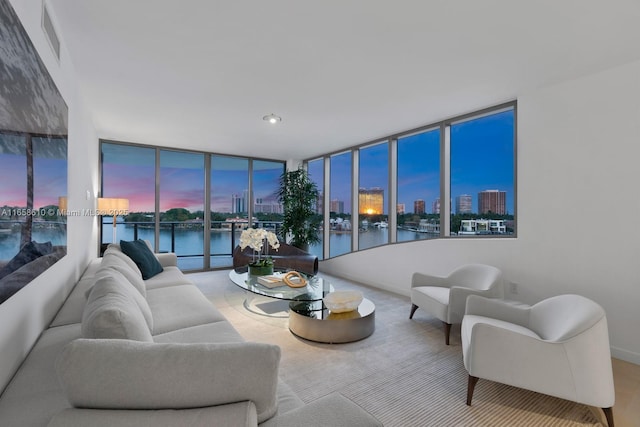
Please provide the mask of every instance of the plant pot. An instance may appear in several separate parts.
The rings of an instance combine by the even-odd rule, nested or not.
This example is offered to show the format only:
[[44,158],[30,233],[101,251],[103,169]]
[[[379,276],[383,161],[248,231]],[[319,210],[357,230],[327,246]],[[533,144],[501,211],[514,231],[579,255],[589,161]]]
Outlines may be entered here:
[[250,264],[252,263],[248,264],[248,272],[249,276],[262,276],[269,275],[273,274],[274,270],[273,269],[273,264],[260,265]]

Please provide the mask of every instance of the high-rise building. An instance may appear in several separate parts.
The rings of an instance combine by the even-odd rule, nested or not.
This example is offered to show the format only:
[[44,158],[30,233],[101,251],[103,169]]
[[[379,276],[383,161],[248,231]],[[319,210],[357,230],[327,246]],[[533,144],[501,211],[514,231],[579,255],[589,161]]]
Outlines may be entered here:
[[432,213],[435,214],[440,214],[440,199],[438,198],[434,200],[432,204]]
[[377,187],[373,187],[369,189],[360,188],[358,193],[359,205],[359,214],[372,215],[384,214],[384,189]]
[[414,201],[414,213],[417,214],[424,214],[425,212],[425,201],[421,199],[419,199]]
[[397,203],[396,210],[397,214],[401,215],[405,213],[405,204],[403,203],[399,203],[398,205]]
[[472,196],[467,194],[463,194],[456,197],[456,204],[455,202],[456,213],[459,214],[472,213]]
[[318,194],[318,196],[316,202],[316,214],[323,214],[323,210],[324,196],[323,191],[319,191]]
[[247,193],[246,189],[242,196],[235,194],[232,195],[232,200],[231,213],[246,213],[248,205],[247,204]]
[[495,214],[506,214],[506,192],[497,190],[485,190],[478,193],[478,210],[480,214],[492,213]]
[[337,214],[341,214],[344,213],[344,201],[336,199],[330,201],[330,212],[333,212]]
[[283,213],[283,207],[276,195],[270,195],[264,198],[260,197],[255,199],[254,208],[254,213]]

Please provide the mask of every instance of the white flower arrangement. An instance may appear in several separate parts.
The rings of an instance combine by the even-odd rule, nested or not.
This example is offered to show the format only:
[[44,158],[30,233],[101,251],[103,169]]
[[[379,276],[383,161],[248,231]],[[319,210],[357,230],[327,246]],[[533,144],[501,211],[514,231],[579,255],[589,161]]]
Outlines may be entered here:
[[243,251],[247,247],[253,248],[253,264],[260,265],[269,264],[273,262],[269,256],[268,258],[268,251],[270,247],[277,251],[280,245],[280,243],[277,237],[274,233],[261,228],[248,228],[241,233],[240,242],[240,247]]

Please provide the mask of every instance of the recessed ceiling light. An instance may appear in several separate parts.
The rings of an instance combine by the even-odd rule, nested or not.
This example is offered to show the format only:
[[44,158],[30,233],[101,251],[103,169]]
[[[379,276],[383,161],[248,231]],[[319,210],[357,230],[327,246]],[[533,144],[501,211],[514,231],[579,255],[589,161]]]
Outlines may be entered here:
[[272,124],[275,124],[282,121],[282,118],[272,113],[263,117],[263,120],[268,122]]

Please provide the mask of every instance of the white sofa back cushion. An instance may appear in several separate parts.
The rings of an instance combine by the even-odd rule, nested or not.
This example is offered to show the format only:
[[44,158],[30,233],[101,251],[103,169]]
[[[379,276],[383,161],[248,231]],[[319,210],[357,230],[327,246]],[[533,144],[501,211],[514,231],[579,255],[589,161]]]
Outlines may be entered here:
[[109,268],[119,271],[138,291],[142,296],[146,298],[146,286],[138,270],[134,271],[129,264],[120,257],[111,252],[112,253],[105,253],[102,259],[101,266],[97,274],[104,269]]
[[251,400],[256,405],[258,422],[271,418],[277,411],[277,391],[280,348],[274,345],[261,343],[181,344],[146,343],[126,340],[94,340],[78,339],[66,345],[56,363],[56,369],[70,404],[78,408],[125,409],[145,410],[198,408]]
[[126,339],[153,342],[151,334],[153,323],[150,309],[144,298],[126,280],[122,274],[112,269],[112,274],[98,278],[89,295],[82,317],[82,336],[86,338],[107,338]]
[[135,272],[142,278],[142,274],[140,270],[134,261],[128,256],[122,252],[120,245],[116,244],[110,244],[105,251],[103,255],[111,254],[120,258],[128,264],[131,269]]

